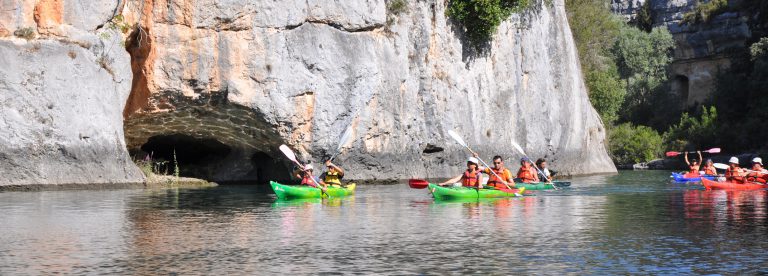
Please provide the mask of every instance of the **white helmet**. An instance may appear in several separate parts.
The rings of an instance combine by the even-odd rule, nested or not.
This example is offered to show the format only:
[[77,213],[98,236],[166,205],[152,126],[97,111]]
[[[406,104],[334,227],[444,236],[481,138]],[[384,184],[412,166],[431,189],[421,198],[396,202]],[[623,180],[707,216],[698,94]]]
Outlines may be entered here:
[[312,164],[308,164],[304,166],[304,167],[305,172],[307,170],[313,170],[313,168]]
[[760,157],[755,157],[752,161],[752,163],[758,163],[762,165],[763,165],[762,160]]
[[729,163],[739,164],[739,159],[736,157],[732,157],[729,159]]
[[474,157],[469,157],[467,161],[475,164],[476,166],[479,162],[478,159]]

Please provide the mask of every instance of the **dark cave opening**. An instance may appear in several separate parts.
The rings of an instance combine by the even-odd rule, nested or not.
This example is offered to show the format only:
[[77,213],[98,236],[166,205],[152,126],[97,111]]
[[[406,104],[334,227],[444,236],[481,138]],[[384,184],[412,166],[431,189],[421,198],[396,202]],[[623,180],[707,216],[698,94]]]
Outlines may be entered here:
[[168,135],[159,135],[151,137],[141,147],[141,151],[150,156],[154,165],[155,173],[168,174],[173,174],[175,169],[174,156],[179,168],[179,176],[200,178],[208,180],[212,180],[213,173],[215,173],[216,165],[223,160],[232,152],[232,148],[213,138],[196,138],[188,135],[178,134],[172,134]]

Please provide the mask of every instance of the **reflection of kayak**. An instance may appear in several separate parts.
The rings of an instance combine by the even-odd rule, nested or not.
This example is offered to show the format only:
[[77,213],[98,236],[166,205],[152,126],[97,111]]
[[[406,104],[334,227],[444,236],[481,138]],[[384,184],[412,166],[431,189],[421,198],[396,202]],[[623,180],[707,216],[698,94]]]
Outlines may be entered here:
[[706,179],[702,179],[702,185],[708,190],[714,190],[712,189],[720,190],[754,190],[763,189],[767,186],[760,184],[750,183],[742,184],[730,182],[719,182],[713,181]]
[[702,177],[708,180],[714,180],[718,176],[708,175],[693,175],[689,173],[684,174],[680,173],[672,172],[672,176],[671,177],[675,183],[697,182],[701,181]]
[[554,189],[553,184],[557,187],[567,187],[571,185],[571,182],[557,181],[552,182],[554,183],[537,182],[539,183],[517,183],[516,181],[515,186],[518,188],[524,188],[527,190],[543,190]]
[[320,189],[304,185],[286,185],[271,181],[270,184],[277,197],[281,199],[308,198],[335,197],[341,197],[351,195],[353,195],[356,184],[352,183],[344,187],[328,187],[326,192],[322,192]]
[[322,199],[320,198],[296,198],[294,199],[277,199],[272,205],[272,207],[278,208],[279,207],[300,206],[316,204],[322,203]]
[[515,197],[517,193],[521,195],[525,190],[525,188],[508,190],[506,189],[501,190],[499,189],[478,189],[466,187],[445,187],[434,184],[429,184],[428,187],[429,191],[431,192],[435,199],[467,199],[511,197]]

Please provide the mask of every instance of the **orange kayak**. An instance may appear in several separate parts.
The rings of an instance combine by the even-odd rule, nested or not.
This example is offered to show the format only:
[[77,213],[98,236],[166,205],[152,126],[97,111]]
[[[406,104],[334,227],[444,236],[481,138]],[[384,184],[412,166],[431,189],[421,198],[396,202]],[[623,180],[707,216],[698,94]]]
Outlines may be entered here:
[[702,185],[708,190],[754,190],[763,189],[768,186],[760,184],[754,183],[747,183],[743,184],[731,182],[718,182],[706,179],[707,178],[702,178]]

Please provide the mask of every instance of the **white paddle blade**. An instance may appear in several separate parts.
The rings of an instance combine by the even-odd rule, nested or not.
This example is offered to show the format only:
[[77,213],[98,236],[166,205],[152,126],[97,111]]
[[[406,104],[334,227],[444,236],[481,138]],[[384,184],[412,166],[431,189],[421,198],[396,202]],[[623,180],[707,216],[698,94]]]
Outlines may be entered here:
[[452,130],[449,130],[448,133],[448,135],[452,137],[455,140],[461,145],[465,147],[467,147],[467,145],[463,139],[462,140],[461,136]]
[[280,146],[279,149],[287,158],[296,163],[298,163],[294,152],[287,146],[284,144]]
[[527,156],[523,149],[514,141],[511,142],[513,147],[520,153],[524,156]]
[[719,148],[713,148],[711,149],[706,151],[706,152],[711,153],[720,153],[721,151],[721,149]]
[[726,170],[730,167],[726,164],[720,163],[714,163],[713,166],[718,169]]
[[351,124],[342,135],[340,139],[339,140],[339,144],[337,148],[337,152],[341,151],[344,146],[349,142],[352,137],[353,128]]

